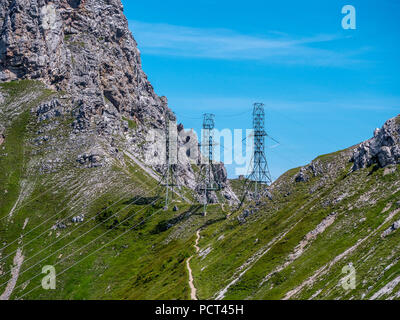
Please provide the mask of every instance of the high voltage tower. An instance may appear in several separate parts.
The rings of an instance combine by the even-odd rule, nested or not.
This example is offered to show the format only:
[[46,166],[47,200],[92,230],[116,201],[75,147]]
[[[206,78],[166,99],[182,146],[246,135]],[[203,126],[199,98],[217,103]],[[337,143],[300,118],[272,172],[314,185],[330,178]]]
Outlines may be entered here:
[[259,188],[273,182],[272,180],[268,166],[265,149],[266,144],[265,141],[266,136],[268,136],[265,130],[265,117],[264,104],[260,103],[255,103],[253,111],[253,119],[254,141],[254,148],[253,159],[252,172],[250,173],[249,178],[254,184],[254,194],[257,199],[259,195]]
[[175,165],[171,163],[171,159],[176,155],[173,153],[176,153],[177,162],[178,164],[178,136],[174,137],[170,129],[171,128],[170,123],[173,120],[168,112],[166,112],[165,117],[166,128],[165,129],[165,141],[166,151],[165,149],[166,155],[165,164],[164,175],[162,179],[162,185],[166,186],[165,205],[164,210],[167,210],[168,208],[170,198],[169,191],[171,187],[171,198],[174,193],[174,187],[178,186],[176,176],[176,170],[174,170]]
[[213,160],[214,142],[215,114],[204,114],[203,121],[203,129],[202,142],[199,146],[203,146],[203,156],[209,157],[207,163],[203,163],[200,175],[199,188],[204,194],[204,216],[207,212],[207,207],[210,201],[212,191],[217,191],[221,189],[221,187],[215,180],[213,172]]
[[[251,164],[251,171],[246,180],[245,181],[243,195],[239,208],[242,206],[250,189],[254,186],[253,194],[255,199],[258,200],[262,191],[268,184],[272,183],[272,180],[268,166],[265,148],[266,146],[266,137],[269,137],[269,136],[265,130],[265,117],[264,104],[255,102],[253,110],[253,132],[252,136],[254,137],[253,144],[253,152]],[[270,137],[273,140],[277,142],[276,140]],[[248,136],[244,139],[250,138]]]

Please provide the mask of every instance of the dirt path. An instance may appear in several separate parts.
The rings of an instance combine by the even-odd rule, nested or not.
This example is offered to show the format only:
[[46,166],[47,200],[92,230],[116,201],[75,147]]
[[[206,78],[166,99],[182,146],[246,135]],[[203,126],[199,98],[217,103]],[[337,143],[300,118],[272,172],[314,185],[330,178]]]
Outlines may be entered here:
[[8,300],[10,297],[14,289],[18,279],[20,270],[21,267],[24,259],[24,257],[22,254],[22,250],[19,248],[17,251],[13,261],[14,265],[12,268],[11,273],[11,279],[10,279],[4,292],[0,297],[0,300]]
[[[194,281],[192,273],[192,270],[190,266],[190,262],[193,257],[192,255],[187,261],[187,267],[189,274],[189,284],[191,291],[191,300],[198,300],[197,295],[197,290],[194,285],[193,283]],[[200,251],[200,247],[199,249],[198,245],[200,238],[200,230],[198,230],[196,234],[196,240],[194,246],[196,250],[196,254],[197,253]]]
[[[18,197],[14,205],[10,211],[8,215],[9,217],[8,222],[12,218],[15,212],[16,211],[22,208],[25,205],[21,205],[26,198],[28,198],[28,197],[33,190],[33,185],[24,180],[23,179],[20,185],[20,189]],[[27,204],[26,202],[25,206]]]

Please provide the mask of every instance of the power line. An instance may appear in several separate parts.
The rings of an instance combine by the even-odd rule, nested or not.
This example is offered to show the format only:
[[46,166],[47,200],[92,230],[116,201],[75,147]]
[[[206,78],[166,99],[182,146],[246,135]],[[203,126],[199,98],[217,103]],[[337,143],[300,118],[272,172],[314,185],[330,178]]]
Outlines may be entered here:
[[[263,103],[254,103],[253,114],[253,127],[254,133],[253,150],[251,171],[244,183],[244,190],[242,200],[240,204],[240,208],[242,206],[246,198],[252,183],[254,184],[254,197],[258,200],[260,196],[260,192],[263,193],[265,186],[272,183],[272,179],[268,165],[265,148],[265,140],[268,135],[265,129],[265,111]],[[273,139],[278,143],[278,140]]]
[[[14,240],[14,241],[8,244],[4,247],[0,249],[2,251],[8,247],[15,243],[19,240],[25,237],[29,234],[34,231],[47,222],[64,211],[68,209],[66,208],[65,208],[60,211],[54,215],[53,215],[26,233],[20,236],[21,237]],[[27,243],[21,247],[25,248],[39,238],[48,232],[52,227],[48,228],[46,228],[43,232]],[[99,214],[110,208],[119,202],[125,197],[123,196],[118,200],[110,205],[106,208],[102,210]],[[17,252],[17,250],[10,252],[7,256],[0,258],[0,262],[3,261],[12,255]],[[71,218],[75,213],[76,215],[76,211],[73,211],[75,212],[62,220],[65,221]],[[135,183],[128,185],[128,188],[136,184]],[[89,203],[93,203],[98,199],[94,199]],[[108,189],[107,191],[103,193],[105,193],[109,191]]]
[[[247,110],[242,112],[234,114],[226,114],[226,113],[219,115],[220,114],[215,114],[214,113],[215,117],[228,118],[235,118],[240,117],[246,114],[248,114],[249,110]],[[175,113],[178,117],[187,118],[185,119],[199,120],[204,118],[200,116],[193,116],[193,114],[189,115],[184,113],[179,112],[175,112]]]
[[214,162],[213,164],[215,142],[214,141],[215,115],[207,113],[203,117],[203,130],[202,143],[198,145],[203,148],[203,154],[200,155],[200,162],[203,156],[207,157],[208,161],[204,164],[200,164],[202,168],[201,167],[199,178],[200,176],[200,180],[198,186],[200,192],[204,192],[204,207],[203,211],[204,217],[207,213],[207,207],[210,202],[212,192],[221,190],[221,185],[216,181],[215,176],[215,172],[213,172]]
[[[74,264],[57,274],[60,275],[71,269],[71,268],[80,263],[89,257],[103,249],[107,246],[113,242],[117,240],[126,234],[147,221],[157,213],[161,210],[158,210],[144,220],[132,227],[106,244],[95,250],[85,257],[74,263]],[[39,285],[34,288],[26,293],[19,297],[17,297],[17,301],[18,300],[22,298],[28,294],[41,287],[41,285]],[[66,257],[55,264],[55,266],[57,265],[66,259]],[[72,254],[67,257],[68,259]],[[82,249],[80,247],[79,251]],[[34,277],[35,279],[38,275]]]
[[[89,230],[78,237],[69,242],[65,245],[44,258],[37,263],[20,273],[20,275],[30,270],[34,267],[48,258],[52,256],[66,247],[75,242],[92,231],[97,228],[101,225],[108,221],[119,213],[127,208],[132,205],[136,203],[141,199],[143,199],[143,197],[139,197],[139,198],[134,201],[135,202],[130,203],[123,208],[119,210],[106,219],[107,220],[102,221],[94,227]],[[49,246],[46,247],[34,255],[30,257],[27,261],[28,261],[35,257],[39,254],[45,251]],[[84,224],[81,225],[73,231],[77,230],[81,227],[97,217],[101,212],[96,215],[90,219]],[[57,243],[61,240],[69,236],[69,234],[67,234],[51,244],[50,246],[52,246]],[[136,213],[138,213],[142,211],[149,206],[148,204],[147,206],[143,208]],[[7,281],[1,284],[0,283],[0,287],[1,287],[9,282]],[[11,270],[2,275],[1,278],[11,272]],[[155,203],[158,199],[157,198],[149,205],[151,205]],[[156,189],[158,187],[154,187],[150,192]]]
[[253,168],[249,178],[255,182],[255,188],[254,192],[256,197],[258,197],[258,185],[262,186],[268,183],[272,182],[265,151],[265,138],[267,134],[265,130],[265,115],[264,104],[260,103],[255,103],[253,113],[254,144],[253,164]]

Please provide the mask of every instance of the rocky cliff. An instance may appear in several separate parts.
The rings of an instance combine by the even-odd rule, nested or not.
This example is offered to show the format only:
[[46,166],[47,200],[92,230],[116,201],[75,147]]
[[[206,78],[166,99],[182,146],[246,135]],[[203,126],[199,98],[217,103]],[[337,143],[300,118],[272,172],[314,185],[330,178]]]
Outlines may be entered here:
[[353,170],[357,170],[363,168],[376,164],[381,167],[385,167],[389,165],[394,165],[400,163],[400,115],[387,121],[381,129],[376,129],[374,133],[374,137],[360,144],[355,151],[352,160],[354,163]]
[[[180,185],[169,209],[164,212],[159,183],[163,174],[163,163],[155,160],[165,159],[163,135],[166,129],[166,118],[175,119],[164,98],[156,95],[141,67],[139,51],[128,29],[119,0],[80,0],[2,0],[0,7],[0,299],[189,299],[191,295],[187,271],[190,262],[198,299],[400,299],[399,227],[400,209],[399,117],[390,120],[369,140],[354,147],[319,157],[306,166],[290,170],[273,183],[265,197],[253,202],[250,198],[242,207],[214,204],[209,206],[207,216],[202,216],[202,205],[195,200],[196,178],[201,168],[197,137],[181,125],[169,124],[179,151],[171,157],[178,160],[173,167]],[[213,173],[226,188],[222,193],[213,195],[213,201],[235,200],[223,165],[215,164]],[[47,265],[55,266],[57,274],[57,290],[41,290],[42,268]],[[356,288],[343,286],[348,276],[345,269],[356,272]]]
[[[135,287],[126,294],[131,298],[183,298],[187,291],[180,278],[185,272],[184,258],[191,251],[189,243],[193,229],[202,224],[208,225],[227,217],[218,204],[209,205],[207,217],[202,216],[202,196],[197,187],[202,160],[196,135],[179,124],[166,99],[157,95],[142,69],[139,51],[130,31],[120,0],[5,0],[0,3],[0,300],[16,298],[33,293],[35,297],[46,295],[51,292],[37,291],[37,280],[44,264],[57,267],[57,288],[49,298],[76,299],[75,289],[80,290],[74,283],[92,283],[92,297],[117,291],[126,285]],[[170,189],[170,207],[164,208],[165,143],[167,122],[170,128],[172,171],[177,186]],[[213,170],[217,180],[225,187],[223,191],[212,194],[211,201],[224,203],[224,209],[236,201],[223,164],[215,164]],[[150,269],[151,275],[163,281],[144,280]],[[75,266],[79,269],[77,278],[67,271]],[[74,288],[71,296],[67,293],[69,284]]]
[[157,96],[142,69],[139,50],[128,28],[128,24],[123,12],[123,8],[119,0],[48,1],[40,0],[4,0],[0,6],[0,81],[7,81],[21,79],[35,79],[43,81],[50,87],[71,93],[72,103],[77,109],[77,120],[75,127],[81,129],[87,127],[91,121],[98,121],[103,130],[111,130],[108,120],[123,115],[141,122],[147,119],[155,126],[161,126],[163,122],[163,115],[167,107],[166,99]]
[[[41,146],[47,143],[39,171],[52,171],[68,162],[74,162],[79,166],[87,168],[95,168],[112,165],[113,159],[123,160],[124,152],[128,152],[143,164],[158,163],[149,167],[161,176],[164,170],[161,158],[166,156],[161,153],[165,149],[159,139],[149,139],[149,131],[156,129],[165,130],[166,117],[174,119],[173,113],[168,107],[167,98],[157,95],[142,69],[140,55],[137,45],[129,29],[120,0],[59,0],[55,1],[35,0],[7,0],[0,3],[0,82],[9,82],[13,80],[35,80],[45,84],[46,88],[58,93],[31,108],[39,123],[50,122],[38,130],[40,136],[35,138],[33,143]],[[180,126],[177,144],[183,148],[179,152],[179,162],[175,168],[177,175],[178,183],[194,190],[197,178],[192,166],[198,164],[200,158],[188,155],[187,149],[197,148],[197,138]],[[64,132],[68,139],[59,139],[48,131],[60,131],[58,120],[66,116],[72,116],[69,132]],[[236,199],[229,186],[225,170],[219,170],[217,176],[225,187],[225,198]],[[14,108],[12,112],[13,118],[20,113]]]

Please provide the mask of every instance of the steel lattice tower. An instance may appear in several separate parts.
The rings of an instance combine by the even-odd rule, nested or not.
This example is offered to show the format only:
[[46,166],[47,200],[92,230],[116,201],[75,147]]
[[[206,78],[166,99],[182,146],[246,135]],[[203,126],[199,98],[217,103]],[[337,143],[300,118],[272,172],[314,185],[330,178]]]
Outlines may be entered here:
[[253,111],[253,118],[254,140],[254,145],[253,164],[252,171],[249,177],[249,179],[253,181],[255,185],[254,189],[255,197],[258,198],[259,194],[259,186],[261,186],[272,182],[272,181],[268,166],[265,149],[266,144],[265,141],[267,134],[265,130],[265,117],[264,104],[260,103],[255,103]]
[[203,129],[202,142],[201,146],[203,147],[203,155],[208,157],[208,163],[203,166],[203,173],[201,176],[202,181],[200,183],[200,190],[204,192],[204,215],[206,215],[207,208],[212,190],[213,191],[221,190],[217,182],[215,181],[213,173],[213,160],[214,142],[215,114],[204,114],[203,123]]
[[[173,165],[171,165],[171,143],[170,124],[171,118],[170,114],[166,111],[165,117],[165,121],[166,125],[165,130],[165,134],[166,158],[164,175],[163,179],[165,184],[163,184],[166,188],[165,205],[164,210],[168,209],[170,195],[169,197],[169,190],[171,186],[173,195],[174,191],[173,187],[177,186],[176,182],[177,182],[175,171],[173,168]],[[176,141],[176,148],[178,145],[178,141]],[[178,153],[177,148],[176,150],[178,158]],[[172,150],[174,147],[172,145]]]

